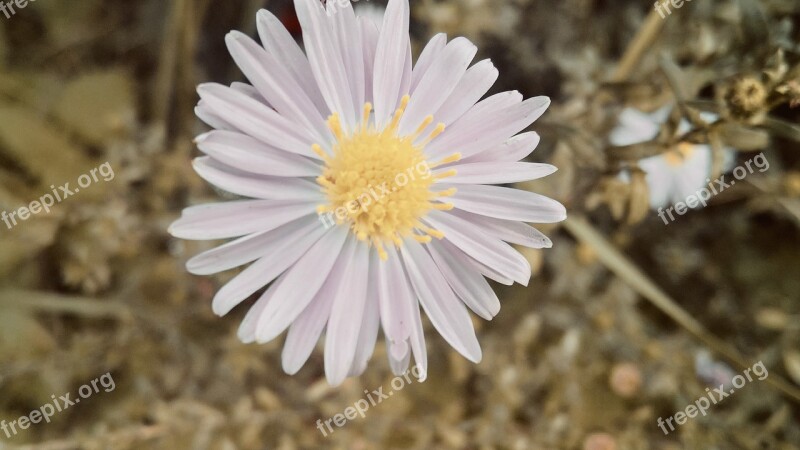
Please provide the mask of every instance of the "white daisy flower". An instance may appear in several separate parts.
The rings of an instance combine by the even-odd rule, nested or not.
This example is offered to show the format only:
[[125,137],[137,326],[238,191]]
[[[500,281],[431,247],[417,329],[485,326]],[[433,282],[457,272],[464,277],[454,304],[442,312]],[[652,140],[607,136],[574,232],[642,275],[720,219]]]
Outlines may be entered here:
[[[651,208],[656,210],[679,202],[683,202],[690,196],[695,194],[709,183],[712,172],[713,153],[710,146],[682,143],[674,149],[658,155],[641,159],[637,164],[645,173],[646,182],[648,186]],[[672,106],[667,106],[648,114],[628,107],[620,114],[618,126],[610,133],[610,143],[615,146],[626,146],[651,141],[658,135],[661,127],[668,119],[672,110]],[[730,170],[734,164],[735,151],[726,147],[723,165],[724,172]],[[679,126],[678,133],[685,133],[691,130],[691,124],[684,119]],[[708,122],[716,121],[718,117],[710,113],[701,113],[701,117]],[[628,183],[630,175],[626,172],[622,172],[619,177]]]
[[197,115],[216,129],[197,138],[198,147],[205,155],[193,163],[200,176],[222,189],[252,199],[189,207],[169,230],[175,237],[194,240],[238,239],[192,258],[186,265],[192,274],[207,275],[253,263],[218,291],[213,301],[213,311],[222,316],[267,284],[272,283],[250,309],[238,332],[243,342],[268,342],[288,330],[282,354],[283,370],[294,375],[304,364],[325,330],[325,376],[332,386],[363,372],[373,351],[379,327],[383,329],[393,372],[404,373],[412,355],[424,380],[428,365],[419,305],[445,340],[469,360],[479,362],[482,356],[467,307],[486,320],[499,313],[500,303],[484,277],[509,285],[515,281],[526,286],[532,273],[528,261],[508,243],[537,248],[551,247],[550,240],[525,222],[552,223],[566,218],[562,204],[535,193],[493,185],[536,179],[555,172],[553,165],[518,162],[533,151],[540,138],[533,132],[518,134],[544,113],[550,102],[545,96],[524,100],[518,92],[503,92],[480,101],[499,74],[488,59],[469,66],[478,49],[465,38],[433,37],[412,69],[408,0],[390,0],[380,30],[371,21],[356,18],[350,3],[328,16],[318,0],[294,0],[305,41],[305,54],[275,17],[265,10],[258,13],[258,30],[263,47],[241,33],[231,32],[226,39],[231,55],[252,84],[201,84]]

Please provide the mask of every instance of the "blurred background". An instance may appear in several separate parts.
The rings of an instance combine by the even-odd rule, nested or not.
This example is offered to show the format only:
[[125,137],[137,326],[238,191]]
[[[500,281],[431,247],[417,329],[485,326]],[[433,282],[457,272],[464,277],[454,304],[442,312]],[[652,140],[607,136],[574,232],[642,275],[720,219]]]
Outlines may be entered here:
[[[233,28],[255,36],[255,12],[262,7],[272,10],[299,39],[300,29],[290,1],[136,0],[40,0],[0,11],[0,211],[11,212],[93,172],[100,175],[46,212],[0,224],[0,420],[11,422],[70,391],[74,400],[82,386],[107,374],[115,384],[25,430],[0,431],[0,449],[586,449],[780,449],[800,449],[800,117],[800,4],[795,0],[694,0],[661,17],[649,0],[411,0],[414,55],[437,32],[466,36],[479,46],[478,59],[491,58],[501,75],[492,92],[517,89],[526,97],[546,94],[554,100],[550,111],[532,127],[544,140],[528,160],[556,164],[559,173],[523,187],[557,198],[568,206],[569,221],[541,228],[555,242],[552,250],[522,250],[535,271],[529,288],[496,286],[504,308],[492,322],[475,321],[485,358],[475,366],[460,356],[425,322],[430,365],[428,381],[409,385],[325,437],[316,426],[379,388],[390,389],[392,377],[381,338],[366,374],[333,390],[324,379],[321,346],[297,376],[286,376],[279,367],[282,338],[265,345],[243,345],[235,337],[245,306],[220,319],[211,312],[211,296],[233,273],[212,277],[193,277],[183,269],[186,259],[213,245],[175,240],[165,230],[185,206],[232,196],[209,187],[192,172],[193,137],[208,129],[193,116],[197,83],[244,81],[226,51],[224,35]],[[649,112],[671,103],[686,120],[705,110],[722,118],[713,128],[693,120],[695,142],[736,149],[739,163],[763,152],[771,165],[666,226],[647,203],[648,187],[636,170],[637,160],[667,151],[664,142],[613,148],[607,138],[625,106]],[[666,434],[658,424],[761,361],[769,373]],[[381,1],[360,0],[356,8],[381,7]],[[625,183],[618,175],[625,169],[634,174]]]

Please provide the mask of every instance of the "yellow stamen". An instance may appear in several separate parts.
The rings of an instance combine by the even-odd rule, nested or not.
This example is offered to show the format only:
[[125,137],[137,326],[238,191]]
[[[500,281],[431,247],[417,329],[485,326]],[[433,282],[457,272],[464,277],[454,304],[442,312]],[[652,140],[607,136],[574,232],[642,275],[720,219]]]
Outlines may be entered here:
[[455,195],[457,191],[457,189],[455,188],[451,188],[446,190],[434,193],[435,198],[436,197],[451,197]]
[[418,227],[420,230],[435,238],[440,240],[444,238],[444,233],[438,230],[420,224]]
[[422,144],[423,147],[426,146],[437,137],[444,131],[446,127],[444,123],[439,123],[436,127],[431,133],[425,140]]
[[[339,114],[333,113],[327,120],[327,125],[336,139],[329,154],[319,145],[315,144],[312,150],[326,162],[322,174],[316,180],[327,197],[328,203],[317,207],[317,213],[336,213],[336,222],[349,227],[354,236],[374,247],[383,261],[387,259],[386,245],[393,245],[400,249],[404,239],[413,239],[421,243],[429,243],[433,238],[442,239],[445,233],[425,226],[419,221],[431,211],[452,209],[452,205],[439,202],[436,198],[451,196],[457,191],[453,188],[442,192],[431,191],[436,180],[456,175],[455,169],[431,176],[415,176],[421,163],[431,167],[424,155],[424,147],[444,130],[444,124],[439,123],[422,144],[414,143],[434,121],[433,115],[426,117],[413,134],[399,135],[398,128],[411,98],[406,94],[402,99],[390,123],[381,128],[377,127],[372,118],[372,105],[368,103],[364,105],[361,123],[347,131],[343,128]],[[437,165],[458,161],[461,156],[457,153],[440,161]]]
[[373,241],[375,247],[381,260],[385,261],[388,260],[388,255],[384,248],[382,243],[381,241],[377,239]]
[[406,95],[401,99],[401,104],[399,108],[395,112],[393,119],[389,125],[386,129],[386,131],[391,132],[393,135],[396,130],[410,100],[410,96]]
[[342,130],[341,124],[338,113],[333,113],[328,119],[327,124],[329,128],[337,139],[338,140],[342,140],[344,137],[343,128]]
[[454,209],[454,205],[450,203],[436,203],[432,205],[432,209],[443,211],[449,211],[453,209]]
[[457,170],[453,169],[446,171],[435,175],[434,178],[437,179],[442,179],[455,176],[457,175]]
[[432,115],[428,115],[423,121],[416,131],[415,131],[413,139],[416,140],[422,133],[426,128],[432,124],[434,119]]
[[451,163],[459,161],[462,157],[461,153],[455,153],[443,159],[438,162],[431,165],[431,168],[439,167],[440,166]]
[[412,234],[414,235],[410,236],[418,242],[425,244],[430,243],[432,240],[431,236],[426,236],[428,235],[423,236],[415,234]]
[[368,102],[364,105],[362,117],[362,124],[366,129],[367,125],[368,127],[369,119],[372,109],[372,104]]
[[317,177],[316,181],[325,188],[329,188],[334,187],[334,184],[323,176],[319,176],[321,177]]
[[328,162],[330,158],[329,157],[329,156],[322,148],[319,144],[313,144],[312,146],[312,150],[324,160],[322,161]]

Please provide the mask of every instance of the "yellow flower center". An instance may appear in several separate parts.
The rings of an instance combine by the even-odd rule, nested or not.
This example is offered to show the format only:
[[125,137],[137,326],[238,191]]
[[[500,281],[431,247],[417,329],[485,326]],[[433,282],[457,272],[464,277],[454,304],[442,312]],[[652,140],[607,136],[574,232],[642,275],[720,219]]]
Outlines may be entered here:
[[665,153],[665,159],[668,164],[674,167],[680,166],[694,153],[695,149],[694,145],[687,143],[681,143],[673,150],[669,151]]
[[383,245],[401,246],[402,239],[409,236],[423,243],[430,242],[432,237],[442,239],[443,233],[422,225],[420,221],[431,209],[448,210],[453,208],[452,204],[438,202],[436,198],[453,196],[455,189],[438,192],[430,190],[435,180],[455,175],[454,169],[435,176],[431,171],[435,167],[459,160],[461,155],[455,154],[434,164],[428,163],[423,152],[424,147],[444,130],[444,124],[439,123],[422,143],[414,143],[433,122],[433,116],[427,116],[414,134],[405,136],[398,135],[398,126],[410,98],[405,95],[391,122],[384,129],[378,129],[370,120],[372,104],[365,104],[361,122],[352,133],[345,133],[337,113],[330,115],[327,123],[335,138],[332,156],[325,152],[319,144],[312,147],[325,163],[323,173],[317,180],[327,197],[329,203],[318,206],[317,213],[326,214],[338,224],[347,224],[358,239],[374,245],[382,259],[388,258]]

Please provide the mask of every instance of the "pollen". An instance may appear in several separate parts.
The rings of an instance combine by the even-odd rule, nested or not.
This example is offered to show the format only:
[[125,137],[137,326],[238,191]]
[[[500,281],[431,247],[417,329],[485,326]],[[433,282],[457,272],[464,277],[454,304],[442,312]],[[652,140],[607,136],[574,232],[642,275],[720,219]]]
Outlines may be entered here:
[[442,202],[442,198],[455,193],[450,191],[436,192],[430,190],[436,180],[454,175],[455,171],[451,170],[436,176],[431,172],[434,167],[460,160],[460,155],[456,154],[436,163],[429,163],[424,154],[424,147],[444,130],[444,124],[439,123],[422,139],[425,133],[433,124],[434,118],[430,115],[422,121],[414,133],[400,136],[398,129],[409,100],[406,95],[388,125],[379,129],[372,119],[372,106],[368,102],[364,107],[361,121],[351,133],[345,130],[337,113],[332,114],[326,122],[335,139],[331,153],[326,152],[319,144],[312,148],[325,162],[323,173],[317,180],[329,202],[318,206],[317,213],[328,214],[338,225],[346,225],[356,237],[374,247],[383,261],[388,258],[385,246],[401,247],[403,238],[410,237],[422,243],[445,237],[442,232],[425,226],[421,221],[430,210],[451,210],[453,205]]

